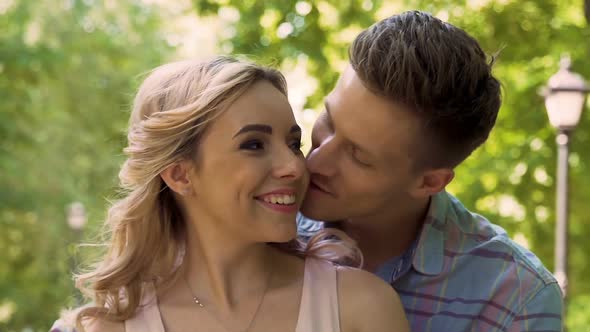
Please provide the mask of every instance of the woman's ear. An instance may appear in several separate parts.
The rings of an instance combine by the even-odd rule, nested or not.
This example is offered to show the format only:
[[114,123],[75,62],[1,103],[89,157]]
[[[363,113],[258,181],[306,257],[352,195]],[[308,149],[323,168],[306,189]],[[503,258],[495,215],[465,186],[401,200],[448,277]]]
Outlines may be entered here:
[[188,196],[193,194],[193,189],[191,181],[190,173],[192,168],[192,164],[188,161],[181,161],[172,164],[162,171],[160,175],[163,180],[170,189],[176,193],[183,196]]

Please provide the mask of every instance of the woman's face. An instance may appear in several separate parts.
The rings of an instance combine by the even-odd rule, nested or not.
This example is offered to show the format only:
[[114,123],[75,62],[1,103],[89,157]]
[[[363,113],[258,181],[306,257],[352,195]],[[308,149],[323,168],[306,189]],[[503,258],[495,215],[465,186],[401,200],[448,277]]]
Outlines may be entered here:
[[296,236],[296,228],[295,219],[308,185],[308,176],[305,166],[304,156],[300,150],[301,130],[295,121],[293,113],[286,97],[270,83],[265,80],[256,83],[233,103],[229,108],[213,121],[200,143],[195,168],[191,175],[195,195],[191,197],[189,210],[194,211],[197,228],[201,223],[198,219],[203,218],[224,233],[232,233],[236,238],[261,242],[286,242]]

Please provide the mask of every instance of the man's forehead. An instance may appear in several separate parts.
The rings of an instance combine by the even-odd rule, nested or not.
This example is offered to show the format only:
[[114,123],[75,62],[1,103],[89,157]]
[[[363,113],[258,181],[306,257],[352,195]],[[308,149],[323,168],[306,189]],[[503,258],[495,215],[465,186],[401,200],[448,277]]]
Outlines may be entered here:
[[326,107],[330,117],[344,136],[349,139],[356,142],[361,146],[371,146],[365,150],[371,152],[381,152],[376,154],[383,154],[383,152],[399,154],[415,131],[418,125],[417,121],[404,106],[375,94],[365,87],[353,68],[349,64],[342,73],[334,90],[326,98]]
[[327,98],[328,100],[333,95],[338,95],[338,97],[346,99],[350,101],[352,99],[364,104],[368,100],[373,100],[377,99],[384,103],[389,101],[385,98],[376,94],[368,88],[357,74],[353,67],[349,64],[344,70],[339,78],[335,87]]
[[340,77],[336,85],[336,88],[347,87],[359,82],[359,80],[355,80],[356,76],[356,72],[350,64],[348,65],[347,65]]

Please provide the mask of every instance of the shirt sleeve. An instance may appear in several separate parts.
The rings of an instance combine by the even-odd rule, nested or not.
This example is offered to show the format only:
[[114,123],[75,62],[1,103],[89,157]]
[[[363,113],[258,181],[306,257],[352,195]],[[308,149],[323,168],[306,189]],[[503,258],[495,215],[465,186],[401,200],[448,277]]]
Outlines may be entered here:
[[522,309],[514,318],[506,330],[509,332],[558,332],[563,331],[563,296],[558,284],[554,282],[544,286]]

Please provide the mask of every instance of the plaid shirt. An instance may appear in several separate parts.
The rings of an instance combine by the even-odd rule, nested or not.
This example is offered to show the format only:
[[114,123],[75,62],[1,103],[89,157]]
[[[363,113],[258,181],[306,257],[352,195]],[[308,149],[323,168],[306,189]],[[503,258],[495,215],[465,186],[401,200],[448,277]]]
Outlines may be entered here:
[[[503,229],[491,223],[481,216],[468,211],[458,200],[445,191],[433,196],[422,231],[415,243],[402,255],[391,259],[380,267],[376,273],[395,288],[402,300],[412,331],[514,331],[545,332],[561,331],[563,303],[560,288],[551,273],[547,271],[537,257],[511,240]],[[321,229],[324,224],[298,216],[299,233],[303,236],[309,236]]]

